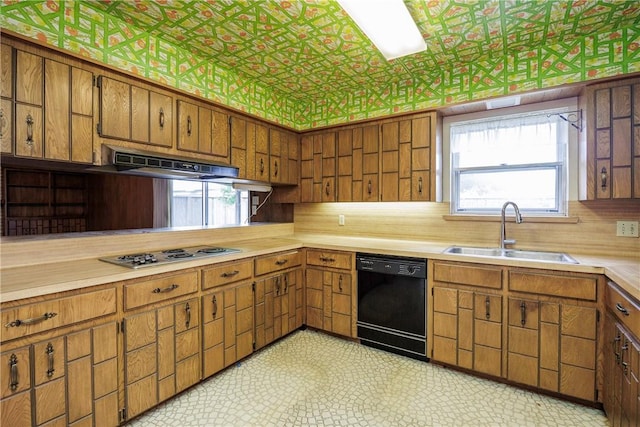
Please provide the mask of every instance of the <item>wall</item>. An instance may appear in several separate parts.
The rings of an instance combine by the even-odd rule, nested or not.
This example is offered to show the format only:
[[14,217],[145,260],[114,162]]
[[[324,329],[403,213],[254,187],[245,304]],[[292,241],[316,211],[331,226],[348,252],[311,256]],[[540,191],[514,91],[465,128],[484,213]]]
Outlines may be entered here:
[[[331,234],[355,237],[371,237],[442,242],[450,244],[492,247],[498,246],[500,225],[498,217],[488,221],[446,220],[442,217],[449,214],[449,203],[428,203],[407,202],[403,203],[339,203],[295,204],[294,227],[296,233]],[[525,216],[523,224],[515,224],[512,219],[507,225],[507,237],[517,239],[516,248],[618,256],[640,256],[640,239],[616,237],[616,220],[640,220],[640,200],[633,201],[599,202],[569,202],[569,214],[577,223],[534,222]],[[345,226],[338,226],[338,214],[345,214]]]

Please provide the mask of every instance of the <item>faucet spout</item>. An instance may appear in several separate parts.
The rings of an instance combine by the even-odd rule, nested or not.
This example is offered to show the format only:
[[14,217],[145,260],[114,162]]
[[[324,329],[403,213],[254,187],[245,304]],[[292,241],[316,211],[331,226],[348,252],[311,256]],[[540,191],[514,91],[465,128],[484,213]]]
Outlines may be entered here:
[[506,239],[506,228],[505,224],[506,222],[505,218],[506,210],[509,205],[513,206],[515,214],[516,223],[521,224],[523,220],[518,207],[516,203],[510,201],[506,201],[502,207],[501,212],[501,218],[500,241],[500,249],[505,249],[505,245],[510,245],[515,244],[516,241],[513,239]]

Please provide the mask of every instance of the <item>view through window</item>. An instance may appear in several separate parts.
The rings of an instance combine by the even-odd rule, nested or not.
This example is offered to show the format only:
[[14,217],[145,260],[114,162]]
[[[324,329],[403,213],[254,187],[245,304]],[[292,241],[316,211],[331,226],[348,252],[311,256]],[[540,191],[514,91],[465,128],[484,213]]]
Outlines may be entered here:
[[239,225],[245,222],[249,215],[248,191],[242,191],[234,190],[230,184],[181,180],[172,180],[170,188],[171,220],[171,226],[175,227],[188,226],[208,226]]
[[517,203],[521,210],[530,214],[566,215],[568,173],[567,169],[568,123],[558,117],[557,111],[539,111],[534,113],[502,116],[479,120],[452,122],[450,126],[451,170],[451,199],[452,213],[467,213],[490,214],[499,213],[504,202],[511,201]]

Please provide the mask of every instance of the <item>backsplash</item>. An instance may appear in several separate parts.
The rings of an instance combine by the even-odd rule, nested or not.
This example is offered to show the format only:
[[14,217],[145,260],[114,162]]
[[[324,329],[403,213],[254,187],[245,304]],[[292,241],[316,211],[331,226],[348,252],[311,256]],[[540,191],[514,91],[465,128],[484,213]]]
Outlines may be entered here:
[[[446,220],[442,217],[449,214],[449,203],[415,202],[400,203],[337,203],[295,204],[294,227],[296,233],[331,234],[358,237],[373,237],[441,242],[452,244],[491,247],[498,246],[500,225],[499,219],[491,222],[463,220]],[[616,237],[616,220],[640,220],[640,200],[615,202],[587,203],[573,201],[569,203],[569,215],[578,219],[577,223],[552,222],[548,223],[535,222],[523,214],[523,224],[515,224],[512,218],[507,224],[507,237],[517,239],[515,248],[617,256],[640,256],[640,238]],[[338,215],[345,215],[345,226],[338,226]]]
[[[398,84],[384,83],[352,93],[337,91],[324,93],[313,101],[290,99],[263,82],[238,75],[233,69],[226,69],[181,45],[141,31],[135,24],[106,13],[112,2],[60,1],[4,1],[0,3],[1,27],[33,39],[200,96],[216,102],[295,129],[301,130],[478,100],[636,72],[640,71],[640,30],[631,27],[608,31],[599,30],[598,21],[620,13],[622,3],[610,2],[592,9],[590,4],[574,4],[570,15],[563,7],[563,3],[535,2],[509,5],[519,12],[511,16],[508,25],[534,25],[520,40],[508,40],[514,51],[506,57],[486,41],[483,15],[492,8],[491,2],[413,2],[411,7],[417,7],[426,21],[441,8],[449,8],[446,22],[431,22],[435,32],[441,35],[437,48],[453,56],[472,53],[478,57],[470,65],[444,66],[426,78],[410,78]],[[530,44],[573,25],[565,21],[587,12],[597,13],[580,22],[582,38],[562,38],[562,43],[529,49]],[[318,20],[318,15],[340,13],[334,2],[316,2],[309,26]],[[271,14],[279,13],[293,2],[273,2]],[[149,5],[170,12],[178,7],[166,2]],[[199,13],[196,6],[181,5],[180,14]],[[402,67],[418,69],[426,64],[407,63],[403,58]],[[445,31],[462,26],[465,37]],[[493,18],[487,26],[499,26],[499,20]],[[535,32],[535,25],[542,25],[546,30]],[[469,22],[476,22],[476,27],[469,27]],[[221,3],[215,7],[227,7]]]

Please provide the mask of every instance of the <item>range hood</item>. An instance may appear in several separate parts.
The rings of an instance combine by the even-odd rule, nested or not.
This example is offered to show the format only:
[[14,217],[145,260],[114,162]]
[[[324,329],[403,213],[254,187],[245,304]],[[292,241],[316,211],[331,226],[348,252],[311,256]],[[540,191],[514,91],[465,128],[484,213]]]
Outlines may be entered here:
[[200,180],[218,180],[238,177],[239,168],[229,165],[205,161],[198,161],[190,158],[168,155],[128,148],[103,145],[102,156],[104,165],[90,170],[104,171],[171,179]]

